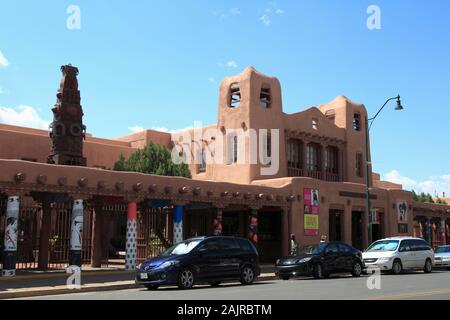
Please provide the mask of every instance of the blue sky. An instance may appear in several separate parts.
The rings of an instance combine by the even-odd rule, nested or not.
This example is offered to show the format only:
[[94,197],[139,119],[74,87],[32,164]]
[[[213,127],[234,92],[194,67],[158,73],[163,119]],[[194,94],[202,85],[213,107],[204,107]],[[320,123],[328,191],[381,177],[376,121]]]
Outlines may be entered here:
[[[405,112],[393,112],[394,104],[384,111],[375,124],[371,135],[374,169],[390,180],[404,183],[407,187],[430,192],[446,192],[450,197],[450,156],[448,124],[450,117],[450,2],[446,0],[420,1],[363,0],[259,1],[254,0],[238,1],[177,0],[167,1],[110,0],[32,1],[2,1],[0,9],[0,121],[42,127],[52,118],[50,109],[54,104],[60,77],[59,66],[70,63],[80,68],[79,81],[88,132],[100,137],[111,138],[130,133],[132,127],[179,129],[191,126],[197,119],[206,124],[216,123],[218,86],[223,77],[234,74],[251,65],[266,74],[277,76],[282,83],[284,111],[290,113],[331,100],[338,95],[345,95],[355,101],[364,103],[372,115],[388,97],[401,94]],[[68,5],[78,5],[81,10],[81,30],[69,30],[66,26]],[[381,12],[381,30],[369,30],[366,25],[368,5],[379,5]]]

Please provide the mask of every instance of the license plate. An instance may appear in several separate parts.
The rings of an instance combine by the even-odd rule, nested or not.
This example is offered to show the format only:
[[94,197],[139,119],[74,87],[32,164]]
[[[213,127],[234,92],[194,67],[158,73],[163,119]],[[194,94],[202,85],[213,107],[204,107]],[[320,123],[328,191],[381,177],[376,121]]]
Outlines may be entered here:
[[148,274],[146,273],[141,273],[140,276],[141,279],[148,279]]

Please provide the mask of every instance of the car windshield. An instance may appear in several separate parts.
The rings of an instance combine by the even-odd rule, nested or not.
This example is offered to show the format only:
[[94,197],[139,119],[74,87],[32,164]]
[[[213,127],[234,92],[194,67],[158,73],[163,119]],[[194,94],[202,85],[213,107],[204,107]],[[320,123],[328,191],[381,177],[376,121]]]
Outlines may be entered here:
[[366,250],[367,252],[382,251],[395,251],[397,248],[399,244],[399,241],[397,240],[385,240],[383,241],[378,241],[374,243]]
[[447,247],[440,247],[436,248],[435,253],[450,253],[450,246],[445,246]]
[[192,251],[202,240],[189,240],[177,244],[171,247],[162,253],[161,256],[166,257],[166,256],[177,255],[183,255],[188,253]]
[[325,248],[327,244],[325,243],[321,243],[316,245],[312,245],[302,246],[299,251],[299,252],[303,254],[318,254],[322,253]]

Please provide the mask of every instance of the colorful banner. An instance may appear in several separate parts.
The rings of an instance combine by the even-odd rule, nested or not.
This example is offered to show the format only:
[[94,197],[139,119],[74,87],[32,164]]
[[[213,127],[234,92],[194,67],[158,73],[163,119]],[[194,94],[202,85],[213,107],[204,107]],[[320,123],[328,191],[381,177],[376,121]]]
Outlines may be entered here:
[[372,209],[371,211],[371,215],[369,217],[369,222],[372,224],[380,224],[380,215],[378,211],[378,209]]
[[304,222],[305,236],[318,236],[319,234],[319,215],[304,214]]
[[398,221],[401,222],[407,222],[408,220],[408,206],[406,202],[404,201],[402,201],[397,203],[397,209]]
[[319,190],[315,189],[304,189],[304,231],[306,236],[315,236],[319,235]]

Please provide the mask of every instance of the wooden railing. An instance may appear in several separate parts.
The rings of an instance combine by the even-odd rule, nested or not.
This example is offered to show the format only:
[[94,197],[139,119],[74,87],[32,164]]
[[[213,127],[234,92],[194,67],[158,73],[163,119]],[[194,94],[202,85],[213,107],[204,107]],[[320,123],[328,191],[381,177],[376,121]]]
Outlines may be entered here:
[[291,177],[302,177],[304,176],[304,172],[303,169],[291,167],[288,167],[288,176]]

